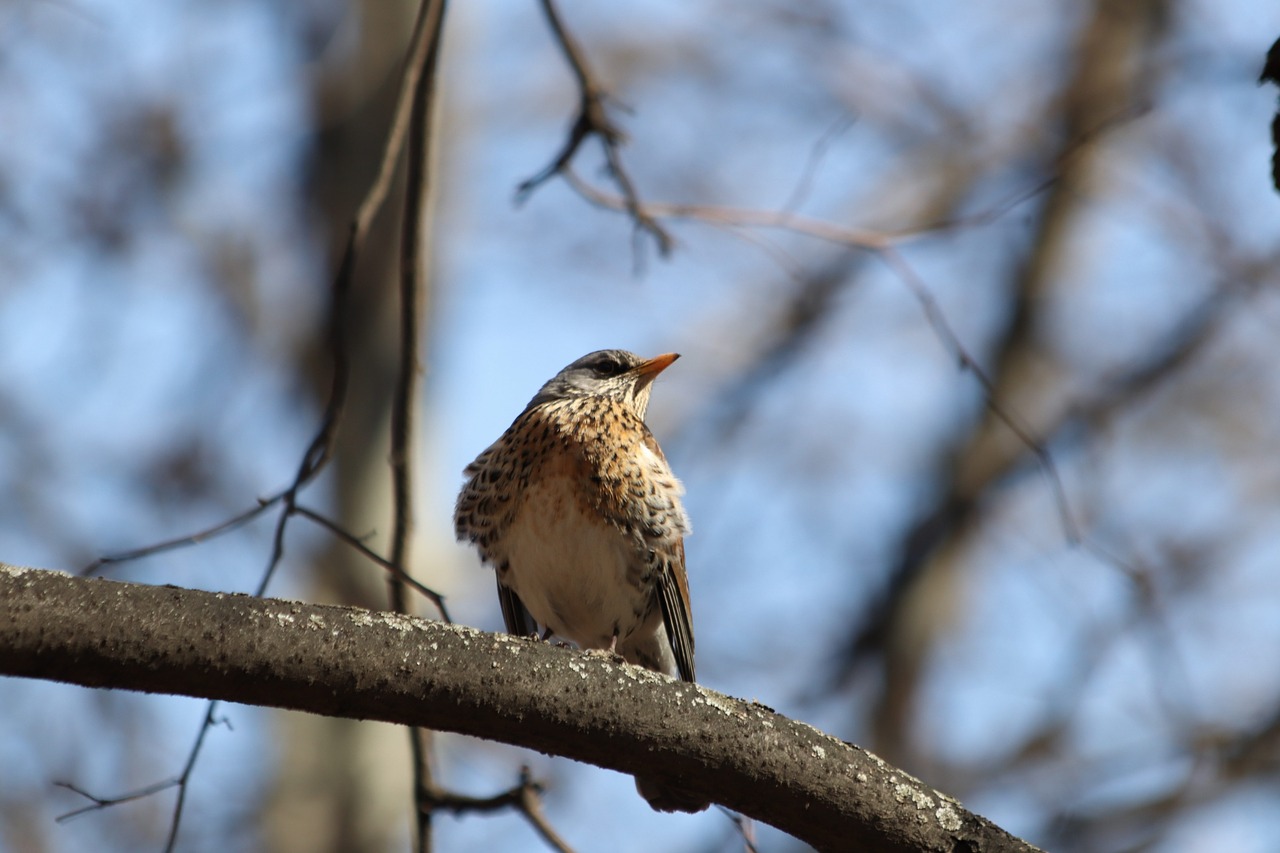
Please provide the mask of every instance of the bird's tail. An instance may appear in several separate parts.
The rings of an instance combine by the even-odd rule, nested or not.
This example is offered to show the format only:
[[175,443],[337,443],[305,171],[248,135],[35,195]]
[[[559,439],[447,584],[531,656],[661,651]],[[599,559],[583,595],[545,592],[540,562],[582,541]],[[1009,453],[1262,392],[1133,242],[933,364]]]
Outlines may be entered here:
[[705,796],[648,776],[636,776],[636,789],[655,811],[696,813],[707,809],[710,804]]

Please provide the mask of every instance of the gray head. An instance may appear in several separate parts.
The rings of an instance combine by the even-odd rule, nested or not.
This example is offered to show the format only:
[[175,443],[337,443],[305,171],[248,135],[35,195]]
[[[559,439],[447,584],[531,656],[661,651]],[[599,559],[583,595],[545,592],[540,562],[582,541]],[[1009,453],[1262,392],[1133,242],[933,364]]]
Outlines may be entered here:
[[646,412],[653,380],[680,355],[668,353],[646,360],[628,351],[612,349],[593,352],[578,359],[563,369],[544,385],[525,409],[549,402],[580,397],[603,396],[612,398],[631,408],[642,419]]

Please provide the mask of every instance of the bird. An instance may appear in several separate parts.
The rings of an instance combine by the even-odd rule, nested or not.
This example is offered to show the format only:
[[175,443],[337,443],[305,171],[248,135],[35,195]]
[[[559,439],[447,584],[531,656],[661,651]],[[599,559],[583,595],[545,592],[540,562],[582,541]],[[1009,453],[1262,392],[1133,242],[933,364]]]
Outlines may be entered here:
[[[692,529],[681,500],[684,490],[644,420],[654,380],[680,356],[672,352],[646,359],[624,350],[608,349],[590,353],[569,364],[543,385],[501,437],[467,466],[453,517],[458,540],[474,543],[483,561],[495,567],[499,602],[507,632],[521,636],[559,637],[587,650],[607,650],[636,665],[695,683],[694,638],[683,542]],[[654,809],[695,813],[709,807],[705,797],[666,780],[639,776],[636,788]]]

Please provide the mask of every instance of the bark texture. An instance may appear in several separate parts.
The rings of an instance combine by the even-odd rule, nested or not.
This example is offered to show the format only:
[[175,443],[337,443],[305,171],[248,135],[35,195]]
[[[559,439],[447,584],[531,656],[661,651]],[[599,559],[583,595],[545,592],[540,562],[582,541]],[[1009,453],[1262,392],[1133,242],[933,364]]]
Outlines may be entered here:
[[539,642],[385,612],[99,580],[0,564],[0,674],[61,681],[87,686],[185,695],[446,730],[520,745],[633,774],[680,776],[681,786],[705,792],[715,801],[777,827],[823,850],[900,851],[1029,851],[1035,849],[871,754],[756,704],[638,669],[597,653],[575,652]]

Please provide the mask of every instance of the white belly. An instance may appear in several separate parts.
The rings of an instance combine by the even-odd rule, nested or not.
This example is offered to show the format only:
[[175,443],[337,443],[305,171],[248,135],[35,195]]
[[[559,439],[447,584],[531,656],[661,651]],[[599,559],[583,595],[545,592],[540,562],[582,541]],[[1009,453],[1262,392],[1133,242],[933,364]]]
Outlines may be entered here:
[[521,508],[499,544],[511,568],[504,579],[538,622],[558,635],[585,648],[608,648],[615,633],[623,639],[637,627],[637,592],[627,581],[627,569],[639,556],[636,542],[600,519],[591,509],[580,507],[570,481],[564,477],[549,477],[527,487]]

